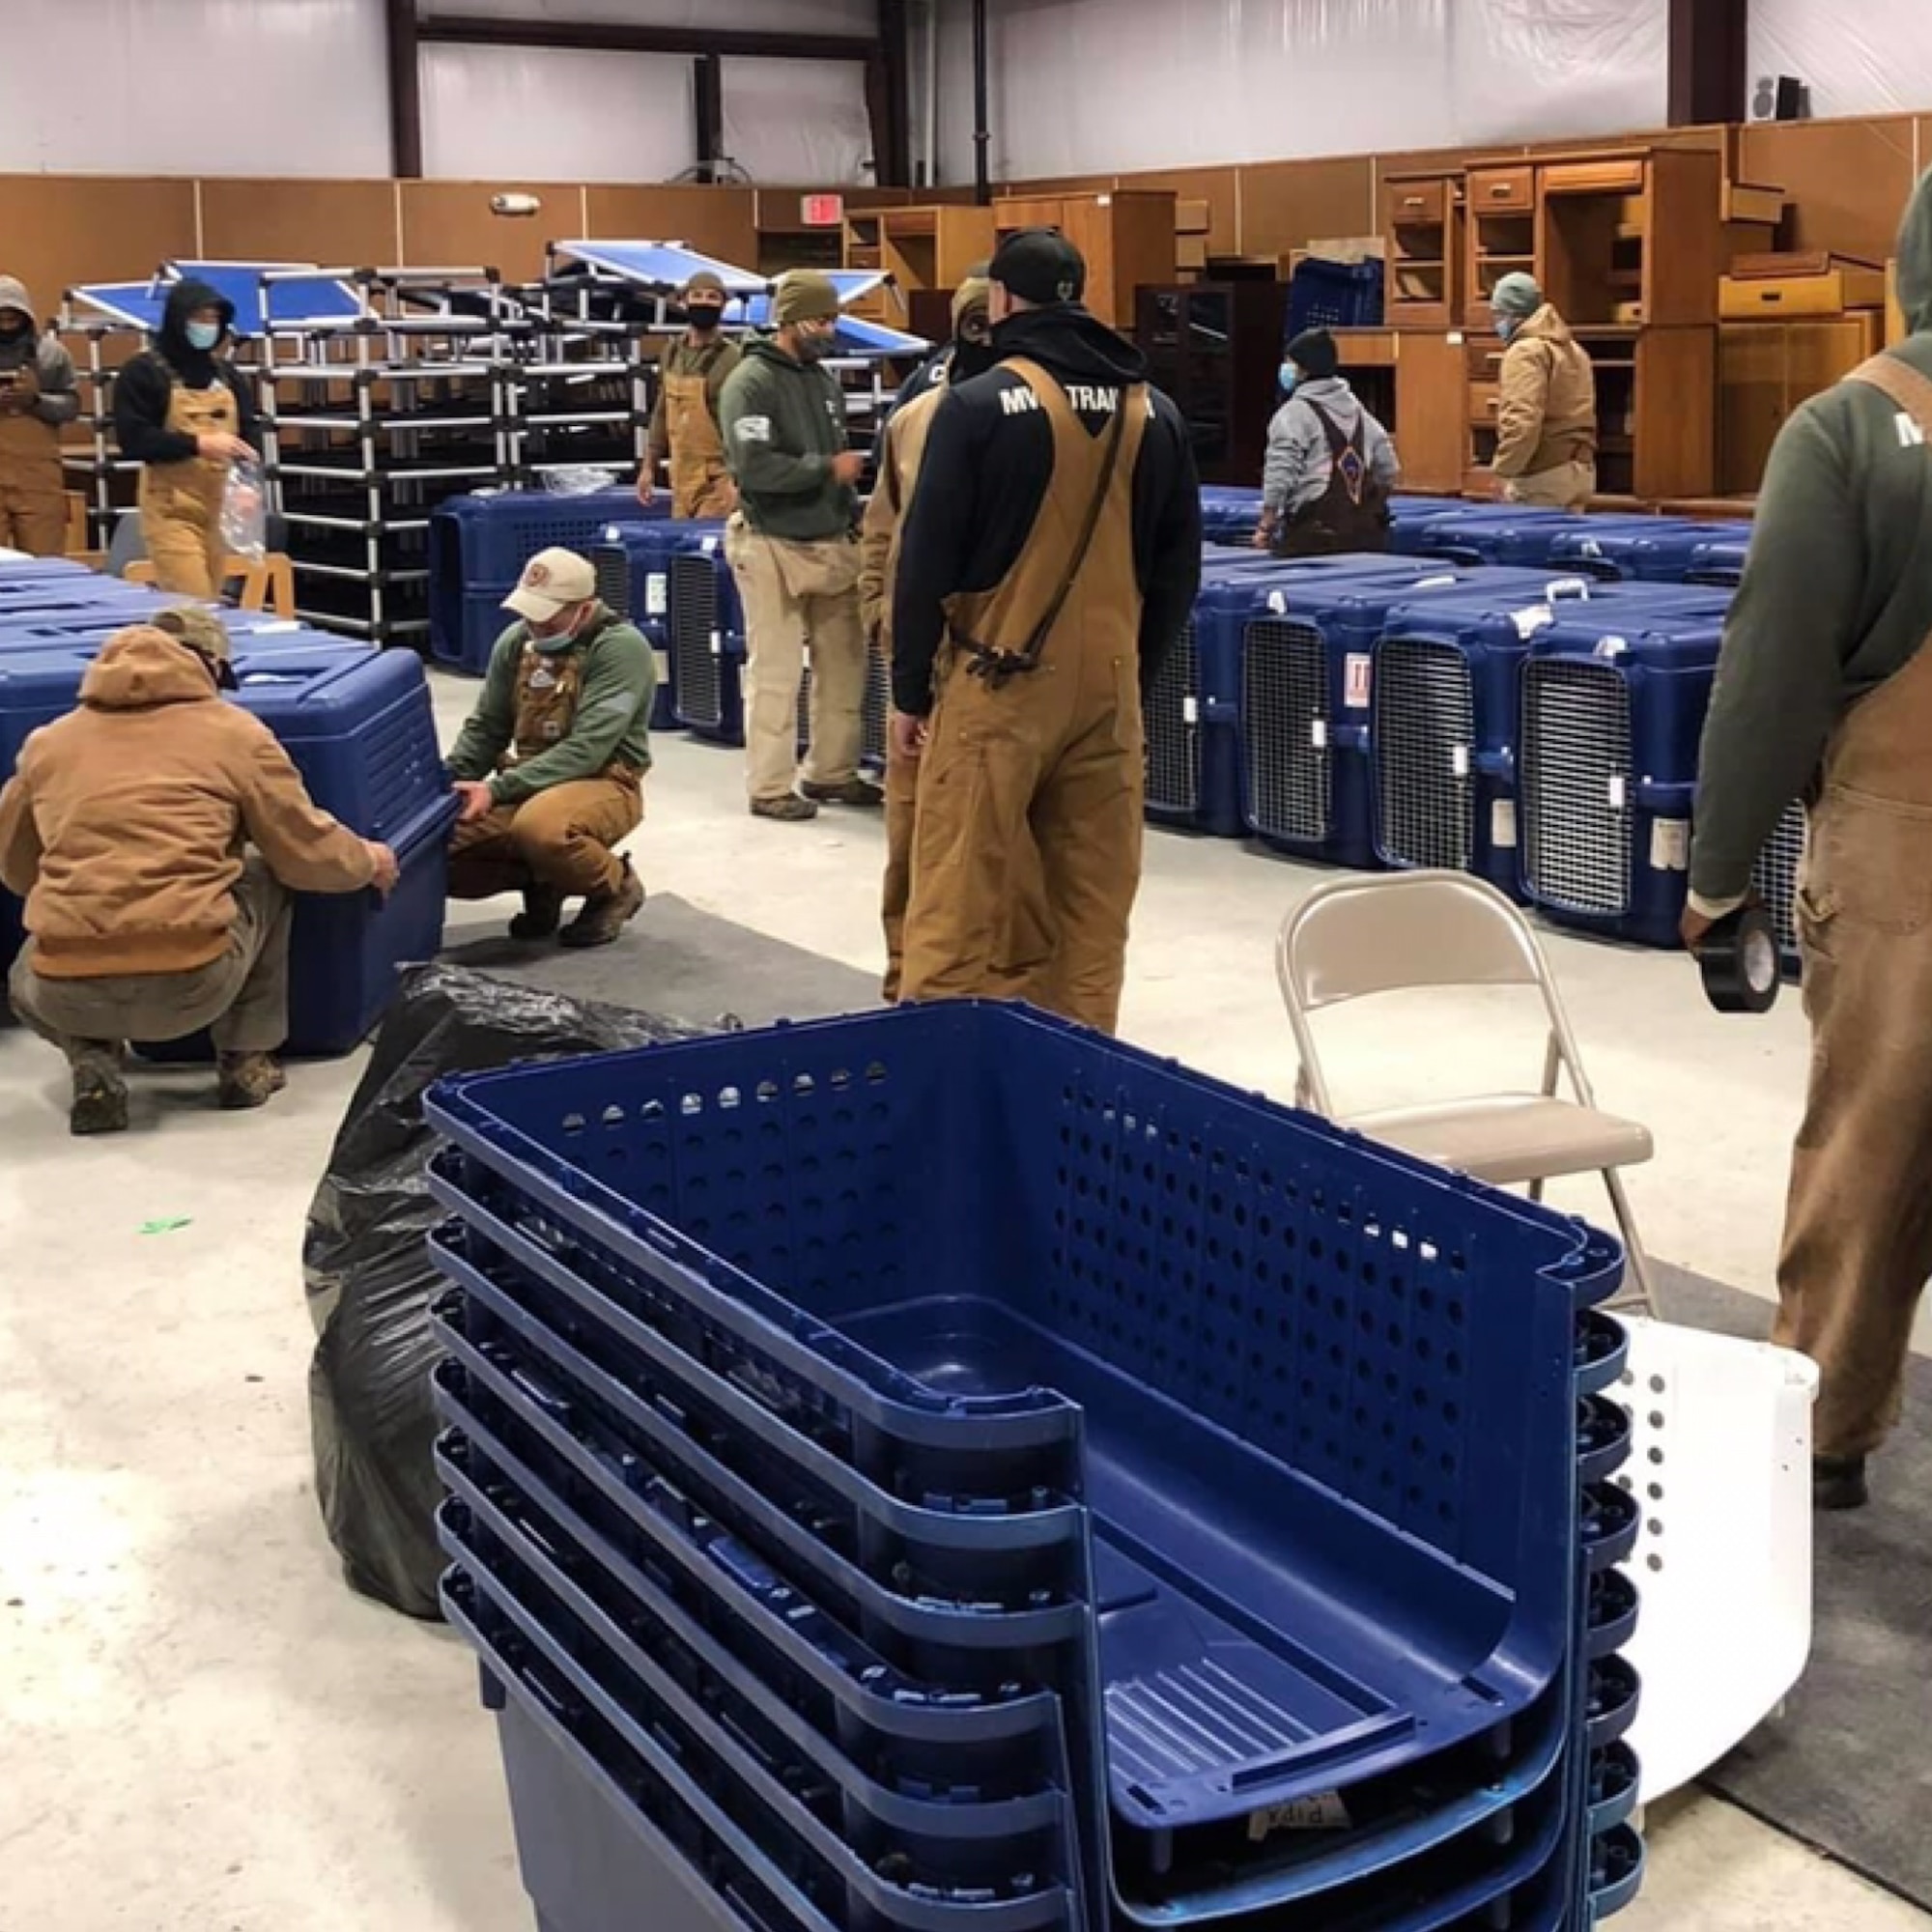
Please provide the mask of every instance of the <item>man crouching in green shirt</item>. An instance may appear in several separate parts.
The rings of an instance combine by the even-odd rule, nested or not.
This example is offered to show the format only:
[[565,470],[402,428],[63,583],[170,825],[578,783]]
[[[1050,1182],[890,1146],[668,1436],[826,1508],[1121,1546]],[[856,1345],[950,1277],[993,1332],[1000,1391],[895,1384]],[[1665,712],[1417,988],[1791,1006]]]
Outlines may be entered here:
[[493,648],[482,695],[447,760],[462,807],[451,846],[449,892],[454,898],[474,899],[521,890],[525,908],[509,926],[513,938],[538,941],[557,934],[564,899],[582,895],[583,906],[559,942],[580,949],[611,943],[642,906],[646,893],[628,861],[613,850],[642,820],[641,782],[651,761],[647,726],[656,685],[655,658],[642,635],[596,599],[594,567],[576,553],[554,547],[531,560],[503,607],[517,617]]

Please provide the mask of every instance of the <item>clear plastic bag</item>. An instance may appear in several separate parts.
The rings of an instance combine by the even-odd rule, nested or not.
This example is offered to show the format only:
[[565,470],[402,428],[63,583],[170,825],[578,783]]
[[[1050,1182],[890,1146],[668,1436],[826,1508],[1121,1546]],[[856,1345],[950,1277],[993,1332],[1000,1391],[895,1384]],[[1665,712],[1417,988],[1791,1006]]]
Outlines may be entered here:
[[220,516],[221,536],[229,554],[259,562],[266,556],[268,513],[265,477],[259,458],[248,456],[233,461],[227,475]]
[[626,472],[596,465],[563,465],[546,467],[542,471],[544,489],[549,494],[570,497],[595,494],[611,488]]

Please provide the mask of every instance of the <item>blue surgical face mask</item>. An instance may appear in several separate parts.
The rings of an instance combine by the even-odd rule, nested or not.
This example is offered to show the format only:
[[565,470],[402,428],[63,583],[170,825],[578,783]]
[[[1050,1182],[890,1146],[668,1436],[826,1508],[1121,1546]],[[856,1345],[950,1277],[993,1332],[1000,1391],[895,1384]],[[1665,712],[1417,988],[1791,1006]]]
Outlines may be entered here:
[[1278,379],[1281,391],[1285,397],[1293,395],[1300,380],[1300,373],[1294,364],[1285,361],[1279,366]]
[[213,350],[221,338],[221,326],[215,323],[189,322],[185,328],[185,337],[190,347],[198,351],[205,352]]
[[1519,326],[1518,319],[1506,313],[1496,312],[1493,317],[1495,331],[1500,339],[1507,343],[1516,331]]

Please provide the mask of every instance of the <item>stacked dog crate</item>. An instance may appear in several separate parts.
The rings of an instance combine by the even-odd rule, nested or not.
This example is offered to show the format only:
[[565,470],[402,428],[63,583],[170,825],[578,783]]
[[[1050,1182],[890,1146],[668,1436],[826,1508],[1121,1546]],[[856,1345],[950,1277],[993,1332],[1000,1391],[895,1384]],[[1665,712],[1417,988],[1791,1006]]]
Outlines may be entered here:
[[512,620],[502,607],[528,561],[548,547],[566,547],[591,559],[612,526],[662,520],[668,513],[662,499],[647,508],[632,490],[611,488],[580,494],[554,494],[540,489],[467,494],[440,503],[429,521],[429,649],[438,662],[479,675],[485,671],[496,639]]
[[[223,611],[233,642],[234,700],[258,715],[289,753],[314,801],[360,836],[389,843],[400,861],[401,880],[388,896],[302,895],[297,899],[292,954],[290,1050],[303,1055],[350,1051],[381,1015],[402,963],[433,957],[440,948],[446,889],[445,846],[454,808],[444,777],[423,667],[412,653],[382,653],[261,613]],[[109,636],[182,601],[67,566],[0,564],[0,781],[11,775],[27,734],[73,707],[86,672]],[[20,906],[0,892],[0,970],[11,960],[22,938]]]
[[1621,1275],[1614,1246],[1581,1226],[1024,1009],[948,1004],[461,1079],[436,1090],[434,1189],[454,1216],[432,1240],[452,1287],[438,1305],[447,1613],[482,1655],[485,1701],[498,1714],[526,1881],[546,1932],[759,1927],[782,1932],[1107,1932],[1214,1921],[1233,1932],[1336,1928],[1582,1931],[1628,1900],[1642,1870],[1627,1731],[1638,1687],[1617,1653],[1635,1628],[1635,1591],[1617,1571],[1637,1527],[1635,1503],[1610,1480],[1629,1450],[1630,1416],[1610,1400],[1626,1343],[1600,1306]]

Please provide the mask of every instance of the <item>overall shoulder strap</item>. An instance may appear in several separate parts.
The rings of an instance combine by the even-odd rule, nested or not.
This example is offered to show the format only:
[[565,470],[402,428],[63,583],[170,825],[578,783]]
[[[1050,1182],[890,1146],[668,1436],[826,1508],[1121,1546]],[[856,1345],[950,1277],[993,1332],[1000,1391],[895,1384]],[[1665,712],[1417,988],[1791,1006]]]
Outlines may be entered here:
[[1841,380],[1875,388],[1889,397],[1918,427],[1921,435],[1932,440],[1932,380],[1898,357],[1882,353],[1868,359]]

